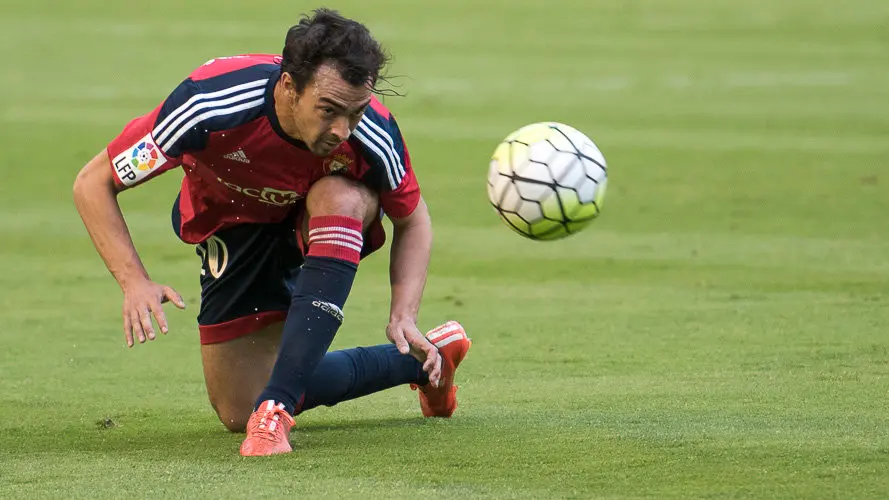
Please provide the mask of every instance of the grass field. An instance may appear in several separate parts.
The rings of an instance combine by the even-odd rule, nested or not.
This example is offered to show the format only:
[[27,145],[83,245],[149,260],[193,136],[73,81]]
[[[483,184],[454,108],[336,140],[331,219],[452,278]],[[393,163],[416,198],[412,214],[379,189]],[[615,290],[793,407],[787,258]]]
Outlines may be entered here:
[[[225,433],[205,398],[197,338],[198,258],[169,229],[168,211],[182,174],[173,173],[121,197],[135,241],[152,276],[184,293],[190,310],[168,309],[172,333],[154,343],[126,350],[120,330],[120,292],[92,248],[70,200],[73,175],[131,119],[153,107],[194,67],[215,56],[280,50],[284,33],[300,12],[317,6],[303,2],[125,2],[38,0],[0,4],[0,120],[2,316],[0,320],[0,498],[296,497],[445,498],[886,498],[889,486],[889,3],[877,0],[710,1],[706,0],[556,1],[338,2],[335,7],[366,22],[396,57],[391,72],[407,97],[386,99],[399,118],[436,225],[436,245],[420,326],[427,328],[453,317],[465,323],[476,343],[459,375],[461,408],[451,421],[422,420],[414,394],[404,387],[300,417],[293,437],[296,453],[267,460],[243,460],[236,452],[242,436]],[[499,140],[518,126],[543,119],[566,122],[594,137],[610,163],[610,186],[602,218],[581,235],[555,243],[526,242],[498,222],[483,194],[488,158]],[[335,347],[381,343],[388,310],[385,255],[364,262]]]

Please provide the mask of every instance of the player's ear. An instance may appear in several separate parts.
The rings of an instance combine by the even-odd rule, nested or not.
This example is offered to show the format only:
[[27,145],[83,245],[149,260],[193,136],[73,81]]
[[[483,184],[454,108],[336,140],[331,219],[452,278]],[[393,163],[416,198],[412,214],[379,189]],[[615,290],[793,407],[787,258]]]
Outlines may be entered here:
[[295,100],[299,98],[299,93],[297,92],[295,83],[290,73],[286,72],[282,72],[280,81],[286,93],[290,96]]

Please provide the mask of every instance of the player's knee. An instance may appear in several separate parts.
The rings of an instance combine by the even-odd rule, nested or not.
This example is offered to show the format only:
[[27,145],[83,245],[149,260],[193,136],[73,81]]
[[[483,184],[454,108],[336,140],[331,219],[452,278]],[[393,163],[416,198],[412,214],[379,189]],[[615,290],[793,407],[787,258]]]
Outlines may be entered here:
[[366,229],[377,217],[379,213],[379,197],[375,192],[360,182],[342,176],[332,175],[323,178],[314,184],[309,191],[306,202],[306,206],[310,217],[330,215],[341,215],[363,221],[363,225]]
[[250,415],[249,411],[245,411],[241,408],[237,408],[224,402],[215,401],[211,398],[211,404],[221,422],[230,432],[237,433],[241,433],[245,432]]

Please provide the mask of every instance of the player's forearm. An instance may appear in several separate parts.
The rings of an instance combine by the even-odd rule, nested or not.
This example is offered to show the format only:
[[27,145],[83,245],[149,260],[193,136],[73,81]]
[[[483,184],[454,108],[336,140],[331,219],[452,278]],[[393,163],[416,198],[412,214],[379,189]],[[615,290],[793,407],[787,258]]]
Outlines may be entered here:
[[390,320],[409,319],[416,322],[422,298],[432,246],[432,226],[425,203],[420,200],[420,204],[408,220],[397,223],[394,227],[394,231],[390,262],[391,301]]
[[74,183],[74,202],[97,251],[110,271],[122,288],[129,282],[135,279],[147,279],[148,275],[137,253],[116,198],[117,191],[111,177],[111,166],[106,154],[102,152],[82,169]]

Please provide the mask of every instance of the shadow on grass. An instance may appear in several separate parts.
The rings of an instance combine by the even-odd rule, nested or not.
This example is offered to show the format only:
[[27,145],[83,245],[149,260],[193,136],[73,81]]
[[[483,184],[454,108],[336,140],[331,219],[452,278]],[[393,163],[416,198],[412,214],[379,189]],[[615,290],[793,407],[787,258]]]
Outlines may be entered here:
[[[224,460],[236,454],[245,434],[229,432],[214,418],[173,419],[162,416],[142,414],[138,416],[119,416],[105,417],[94,422],[73,422],[60,426],[22,426],[0,429],[0,451],[15,456],[80,453],[139,456],[146,459],[160,458],[174,460],[199,456],[204,458],[218,456]],[[296,448],[319,450],[342,447],[346,432],[355,445],[353,432],[361,435],[363,431],[380,431],[384,434],[403,431],[411,434],[422,433],[426,429],[439,428],[444,421],[439,419],[428,419],[419,416],[415,417],[352,420],[332,422],[322,421],[302,424],[298,422],[291,435],[291,440]],[[359,440],[372,444],[380,438],[380,432],[370,432]]]
[[411,428],[418,428],[427,425],[428,420],[420,416],[415,417],[367,419],[341,421],[333,422],[313,422],[301,424],[298,418],[295,431],[306,434],[320,434],[325,432],[340,431],[382,429]]

